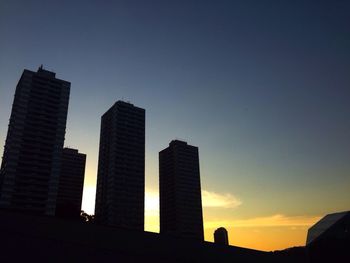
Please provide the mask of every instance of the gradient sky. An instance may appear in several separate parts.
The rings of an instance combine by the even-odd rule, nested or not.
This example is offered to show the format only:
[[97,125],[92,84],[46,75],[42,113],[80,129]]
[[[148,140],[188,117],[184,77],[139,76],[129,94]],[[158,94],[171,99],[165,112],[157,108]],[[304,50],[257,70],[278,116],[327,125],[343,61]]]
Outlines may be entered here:
[[158,232],[158,152],[166,147],[172,139],[179,138],[199,147],[205,233],[205,239],[212,242],[214,229],[224,225],[229,231],[230,244],[266,250],[272,250],[305,244],[307,228],[325,214],[350,209],[350,1],[325,1],[150,1],[62,1],[0,0],[0,147],[4,144],[15,88],[23,69],[37,70],[40,65],[55,72],[57,77],[71,82],[71,90],[65,144],[87,154],[83,209],[93,214],[98,153],[100,117],[116,101],[122,99],[146,109],[146,230]]

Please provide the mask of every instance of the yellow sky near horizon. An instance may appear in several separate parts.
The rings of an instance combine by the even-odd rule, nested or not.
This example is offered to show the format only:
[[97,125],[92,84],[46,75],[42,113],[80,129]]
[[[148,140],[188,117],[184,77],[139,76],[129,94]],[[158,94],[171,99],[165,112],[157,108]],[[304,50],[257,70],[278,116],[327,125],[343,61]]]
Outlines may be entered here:
[[[307,215],[289,216],[282,214],[275,214],[258,217],[243,218],[234,212],[236,208],[242,205],[242,201],[228,193],[222,194],[211,192],[204,189],[202,192],[202,200],[205,240],[213,243],[213,232],[219,227],[225,227],[228,232],[230,245],[260,250],[268,251],[281,250],[289,247],[305,245],[306,237],[308,228],[317,222],[324,215]],[[145,231],[154,232],[159,233],[159,196],[157,191],[146,189],[145,196]],[[88,186],[84,188],[83,206],[83,210],[91,214],[95,213],[94,212],[95,186]],[[220,211],[230,210],[230,216],[222,215],[226,213],[220,213]]]

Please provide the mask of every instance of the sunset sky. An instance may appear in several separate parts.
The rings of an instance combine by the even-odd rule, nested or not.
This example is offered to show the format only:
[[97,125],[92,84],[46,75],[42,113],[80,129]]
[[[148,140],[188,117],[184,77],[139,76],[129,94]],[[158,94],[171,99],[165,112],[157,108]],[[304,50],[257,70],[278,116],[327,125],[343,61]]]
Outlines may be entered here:
[[171,139],[180,138],[199,148],[205,240],[213,241],[213,231],[218,227],[228,228],[230,244],[264,250],[275,250],[305,244],[307,229],[325,214],[350,209],[350,1],[323,0],[258,1],[194,1],[188,0],[160,1],[70,1],[0,0],[0,145],[3,150],[15,87],[24,68],[35,71],[42,63],[45,69],[55,71],[57,77],[71,82],[71,88],[65,145],[87,154],[83,207],[89,214],[94,212],[95,188],[97,173],[100,117],[116,100],[126,100],[146,110],[146,177],[145,230],[159,232],[158,177],[158,152],[167,147]]

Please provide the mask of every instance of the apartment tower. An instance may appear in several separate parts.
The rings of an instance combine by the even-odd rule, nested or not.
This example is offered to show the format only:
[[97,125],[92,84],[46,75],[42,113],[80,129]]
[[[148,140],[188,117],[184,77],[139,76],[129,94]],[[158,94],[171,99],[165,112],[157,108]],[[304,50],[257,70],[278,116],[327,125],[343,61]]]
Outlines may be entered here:
[[118,101],[101,117],[101,124],[99,154],[95,214],[96,223],[139,230],[144,230],[144,208],[145,174],[145,110],[123,101]]
[[160,233],[170,235],[200,240],[204,240],[201,195],[200,176],[199,163],[198,148],[194,146],[189,145],[185,142],[177,140],[170,141],[169,147],[159,152],[159,168],[160,182],[159,186],[160,196]]
[[55,73],[46,70],[41,66],[37,72],[24,70],[16,88],[8,129],[0,172],[0,207],[5,208],[25,211],[38,214],[51,215],[55,214],[57,192],[60,172],[61,156],[64,142],[70,87],[70,82],[55,78]]

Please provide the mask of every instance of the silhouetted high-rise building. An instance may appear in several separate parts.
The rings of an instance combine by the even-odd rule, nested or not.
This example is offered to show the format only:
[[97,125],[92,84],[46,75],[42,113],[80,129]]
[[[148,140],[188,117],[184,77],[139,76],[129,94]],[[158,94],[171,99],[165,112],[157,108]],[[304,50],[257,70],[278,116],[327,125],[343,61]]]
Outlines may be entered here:
[[221,227],[217,229],[216,229],[214,233],[214,242],[218,244],[225,245],[229,245],[228,236],[227,230],[225,228]]
[[159,152],[160,196],[160,233],[183,237],[193,238],[200,240],[204,240],[201,195],[200,176],[199,163],[198,148],[187,144],[186,142],[175,140],[170,142],[169,147]]
[[145,110],[128,103],[122,101],[118,101],[101,117],[101,124],[99,154],[95,212],[95,218],[98,223],[108,225],[130,228],[140,230],[144,230],[144,196],[145,174]]
[[62,154],[62,158],[60,174],[56,210],[56,216],[62,217],[75,218],[79,218],[81,207],[83,191],[84,177],[85,171],[86,155],[78,152],[76,149],[64,148]]
[[16,88],[4,151],[0,173],[0,207],[26,211],[39,214],[54,215],[55,213],[57,192],[60,172],[61,155],[64,142],[70,87],[70,83],[56,78],[55,73],[45,70],[41,66],[37,72],[24,70]]

